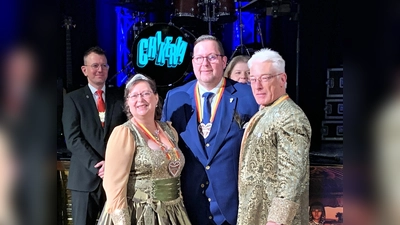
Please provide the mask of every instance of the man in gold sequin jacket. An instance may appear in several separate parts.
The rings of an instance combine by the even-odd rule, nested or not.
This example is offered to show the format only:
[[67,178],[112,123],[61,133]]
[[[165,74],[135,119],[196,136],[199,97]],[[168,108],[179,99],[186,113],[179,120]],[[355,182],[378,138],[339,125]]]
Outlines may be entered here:
[[308,224],[309,158],[309,151],[311,139],[311,127],[308,119],[300,107],[292,101],[286,92],[286,84],[287,76],[285,72],[285,62],[277,52],[269,49],[262,49],[254,54],[249,61],[250,74],[249,79],[254,97],[260,106],[260,110],[251,119],[244,133],[240,152],[239,171],[239,198],[238,225],[273,225],[277,224],[294,225]]

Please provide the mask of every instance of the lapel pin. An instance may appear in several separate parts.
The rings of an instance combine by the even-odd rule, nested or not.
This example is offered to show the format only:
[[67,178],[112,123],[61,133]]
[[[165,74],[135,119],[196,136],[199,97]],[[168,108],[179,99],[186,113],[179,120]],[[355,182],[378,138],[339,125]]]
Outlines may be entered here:
[[233,98],[230,98],[230,103],[234,102],[233,101]]
[[89,97],[90,96],[86,95],[86,98],[89,99]]

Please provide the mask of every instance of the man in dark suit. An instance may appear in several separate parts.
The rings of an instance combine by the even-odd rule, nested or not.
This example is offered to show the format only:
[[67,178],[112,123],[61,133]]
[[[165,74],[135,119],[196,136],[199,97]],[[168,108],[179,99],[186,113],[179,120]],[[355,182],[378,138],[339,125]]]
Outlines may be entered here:
[[[88,85],[65,95],[62,119],[65,139],[68,150],[72,153],[71,158],[67,188],[71,190],[72,206],[72,216],[75,225],[94,225],[98,216],[104,205],[105,197],[102,185],[102,180],[104,173],[104,161],[106,144],[110,134],[114,127],[121,124],[126,121],[126,117],[123,111],[124,105],[122,99],[118,95],[107,88],[105,84],[107,79],[109,66],[104,51],[98,47],[92,47],[84,54],[84,64],[81,68],[83,73],[88,79]],[[100,108],[106,103],[103,109]]]
[[183,199],[191,221],[195,225],[236,224],[238,205],[238,167],[240,146],[245,124],[258,111],[258,106],[253,96],[249,85],[236,82],[228,78],[224,78],[223,74],[227,61],[222,45],[213,35],[202,35],[195,42],[192,62],[195,75],[197,79],[177,88],[172,89],[167,93],[163,109],[162,121],[170,121],[180,135],[179,147],[184,153],[186,162],[181,177]]

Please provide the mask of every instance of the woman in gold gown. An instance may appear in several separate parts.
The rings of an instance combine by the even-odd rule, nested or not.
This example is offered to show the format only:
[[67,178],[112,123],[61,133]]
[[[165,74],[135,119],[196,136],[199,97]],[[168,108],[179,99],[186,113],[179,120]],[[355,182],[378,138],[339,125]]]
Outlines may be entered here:
[[117,224],[122,225],[136,224],[151,225],[165,225],[170,224],[183,225],[190,224],[183,202],[180,189],[180,174],[185,162],[185,158],[177,145],[178,135],[170,123],[160,122],[161,110],[155,82],[151,79],[141,74],[136,74],[126,85],[124,97],[127,116],[129,120],[125,123],[115,128],[110,136],[106,149],[105,164],[105,171],[103,183],[107,199],[105,206],[100,216],[98,224],[105,225]]

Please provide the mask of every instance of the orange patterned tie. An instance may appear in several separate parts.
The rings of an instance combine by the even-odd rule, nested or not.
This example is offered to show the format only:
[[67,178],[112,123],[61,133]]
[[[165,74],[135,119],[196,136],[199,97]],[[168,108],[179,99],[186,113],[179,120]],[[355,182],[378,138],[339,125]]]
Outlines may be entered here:
[[97,90],[96,92],[98,96],[97,101],[97,106],[101,123],[104,128],[105,120],[105,113],[106,109],[104,100],[103,99],[103,95],[102,97],[103,91],[101,90]]

